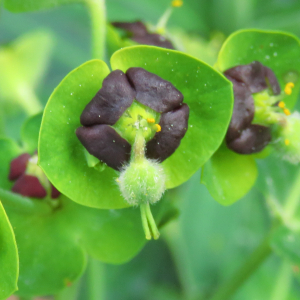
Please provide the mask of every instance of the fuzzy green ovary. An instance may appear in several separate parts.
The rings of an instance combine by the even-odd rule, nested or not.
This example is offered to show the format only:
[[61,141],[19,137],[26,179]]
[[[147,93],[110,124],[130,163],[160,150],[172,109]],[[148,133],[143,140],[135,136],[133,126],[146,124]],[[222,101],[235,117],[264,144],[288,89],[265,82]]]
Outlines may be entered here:
[[[130,107],[126,110],[118,121],[112,127],[125,139],[132,145],[133,145],[138,130],[142,128],[142,134],[146,141],[146,142],[152,139],[155,134],[157,130],[156,124],[158,124],[160,119],[160,114],[148,107],[136,101],[134,101]],[[154,122],[149,122],[146,120],[154,120]]]
[[143,203],[148,203],[152,204],[160,200],[165,189],[165,178],[164,173],[162,167],[158,163],[145,159],[136,162],[132,162],[125,172],[121,173],[119,180],[119,186],[123,196],[130,205],[139,205]]

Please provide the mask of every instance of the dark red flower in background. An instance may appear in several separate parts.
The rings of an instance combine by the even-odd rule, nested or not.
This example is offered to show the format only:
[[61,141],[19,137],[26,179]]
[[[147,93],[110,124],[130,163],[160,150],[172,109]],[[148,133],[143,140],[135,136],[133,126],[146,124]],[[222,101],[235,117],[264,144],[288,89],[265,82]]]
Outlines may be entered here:
[[144,45],[151,45],[159,47],[171,49],[175,49],[172,43],[162,35],[155,33],[150,33],[147,29],[145,25],[140,21],[135,21],[137,22],[113,22],[112,25],[117,28],[119,28],[126,31],[129,38],[138,43]]
[[[45,198],[47,195],[47,191],[43,186],[40,181],[36,176],[26,173],[28,163],[31,158],[30,154],[24,153],[19,156],[11,161],[10,167],[9,180],[15,182],[12,188],[13,192],[20,194],[23,196],[37,198]],[[50,182],[51,188],[51,198],[54,199],[59,197],[60,193]]]

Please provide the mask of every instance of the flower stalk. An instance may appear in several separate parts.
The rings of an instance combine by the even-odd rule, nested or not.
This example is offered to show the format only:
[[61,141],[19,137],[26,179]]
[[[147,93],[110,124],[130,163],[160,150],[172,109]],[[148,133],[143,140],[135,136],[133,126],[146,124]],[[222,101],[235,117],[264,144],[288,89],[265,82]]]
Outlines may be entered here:
[[105,0],[86,0],[86,4],[88,8],[91,19],[92,33],[92,57],[95,59],[104,59],[105,57],[105,53],[106,31],[106,13]]

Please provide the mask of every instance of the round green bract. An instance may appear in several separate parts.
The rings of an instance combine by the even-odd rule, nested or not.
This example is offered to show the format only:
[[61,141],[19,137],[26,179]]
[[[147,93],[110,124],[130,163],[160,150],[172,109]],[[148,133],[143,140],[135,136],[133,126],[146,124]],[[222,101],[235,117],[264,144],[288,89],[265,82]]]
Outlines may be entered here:
[[257,167],[254,158],[250,155],[241,155],[229,150],[225,144],[224,143],[205,165],[202,170],[201,182],[206,185],[207,188],[214,199],[223,205],[228,205],[232,204],[244,196],[249,191],[256,181],[257,175]]
[[[171,188],[175,187],[186,181],[193,173],[197,171],[219,146],[225,134],[230,119],[232,108],[232,96],[231,83],[207,65],[198,60],[179,52],[148,46],[134,46],[119,51],[114,54],[111,60],[112,70],[120,69],[124,72],[131,67],[141,67],[169,81],[184,94],[184,102],[188,104],[190,109],[189,126],[186,134],[176,152],[162,163],[167,178],[166,187]],[[98,60],[93,60],[84,64],[70,73],[53,92],[45,109],[40,133],[39,148],[40,165],[51,182],[62,192],[73,200],[84,205],[100,208],[122,208],[128,205],[121,196],[114,179],[118,176],[118,172],[108,168],[101,172],[87,166],[84,152],[84,148],[76,137],[75,130],[80,126],[80,116],[87,103],[92,99],[100,88],[103,80],[110,72],[105,63]]]
[[[22,212],[7,204],[7,212],[15,232],[20,258],[20,274],[18,283],[19,295],[30,296],[40,294],[54,294],[73,283],[83,273],[86,263],[87,254],[103,262],[116,264],[123,263],[135,256],[145,243],[145,239],[140,222],[140,215],[139,210],[130,208],[121,210],[100,210],[79,205],[61,195],[62,207],[56,210],[51,210],[47,203],[37,203],[44,206],[43,213],[34,213]],[[20,200],[37,202],[42,200],[34,200],[11,193],[4,192],[0,188],[0,196],[7,202],[10,197],[19,197]],[[160,206],[155,206],[155,213],[157,221],[161,220],[164,209]]]
[[1,284],[0,289],[0,299],[3,300],[7,299],[11,294],[17,290],[17,281],[19,268],[18,261],[17,245],[16,245],[14,233],[1,202],[0,200],[0,267],[1,265],[0,280]]
[[259,61],[264,65],[272,69],[276,76],[280,84],[281,89],[283,90],[287,82],[293,82],[295,86],[290,96],[286,96],[284,100],[289,108],[293,107],[297,100],[300,87],[300,46],[299,39],[295,36],[287,33],[274,31],[250,30],[241,30],[234,33],[226,40],[221,49],[218,58],[217,67],[221,72],[238,65],[248,64],[254,61]]
[[70,73],[60,84],[54,91],[49,100],[45,109],[40,133],[39,146],[39,163],[49,179],[55,186],[60,191],[73,200],[77,202],[88,206],[102,208],[124,208],[128,205],[121,196],[114,178],[117,178],[118,174],[112,169],[107,167],[100,173],[94,168],[89,167],[86,160],[83,146],[78,139],[75,133],[76,129],[81,126],[80,121],[80,116],[84,108],[91,100],[102,86],[102,81],[110,72],[107,66],[104,62],[97,60],[93,60],[84,64]]
[[[0,189],[0,197],[5,204],[8,215],[15,232],[20,258],[20,274],[18,282],[18,294],[24,296],[55,294],[72,283],[83,274],[86,264],[87,255],[106,263],[120,264],[129,260],[137,254],[146,242],[140,221],[140,213],[138,208],[129,208],[121,210],[101,210],[77,204],[64,196],[60,196],[61,205],[57,210],[52,210],[49,205],[41,200],[36,200],[25,197]],[[174,215],[174,210],[167,201],[154,206],[152,210],[158,225],[167,222],[169,217]],[[22,201],[26,202],[26,209],[20,209],[20,205],[12,205]],[[36,209],[34,213],[30,210],[33,205]]]
[[131,67],[140,67],[161,77],[166,80],[171,82],[184,96],[184,103],[188,104],[190,111],[187,133],[181,141],[180,145],[173,154],[162,163],[166,176],[166,188],[172,188],[178,186],[190,178],[210,157],[219,147],[226,132],[230,120],[232,108],[232,92],[231,83],[221,75],[216,72],[208,65],[188,55],[176,51],[147,46],[135,46],[117,51],[111,58],[111,64],[113,69],[120,69],[124,72]]
[[[36,295],[55,294],[65,287],[73,283],[83,272],[86,264],[87,254],[102,262],[118,264],[126,262],[137,254],[146,242],[140,222],[140,213],[138,209],[134,208],[119,210],[102,210],[79,205],[61,194],[59,198],[60,206],[53,210],[50,205],[42,199],[31,199],[9,191],[14,182],[8,181],[8,176],[10,161],[25,151],[30,151],[37,148],[37,136],[40,123],[41,115],[36,115],[27,120],[22,128],[23,150],[15,142],[4,138],[0,139],[0,161],[2,166],[0,174],[0,197],[6,210],[15,233],[20,257],[20,275],[18,281],[18,295],[29,297]],[[16,271],[12,258],[15,254],[9,238],[7,217],[3,217],[0,203],[0,242],[4,236],[6,241],[0,244],[1,251],[0,260],[1,266],[9,266],[7,273],[0,272],[5,275],[5,280],[0,281],[7,283],[4,290],[6,299],[9,292],[14,292],[16,286],[17,274],[15,278],[15,282],[11,281]],[[160,226],[173,217],[176,212],[169,201],[163,201],[153,208],[154,216]],[[0,300],[2,296],[0,288]],[[1,258],[5,260],[3,264]]]

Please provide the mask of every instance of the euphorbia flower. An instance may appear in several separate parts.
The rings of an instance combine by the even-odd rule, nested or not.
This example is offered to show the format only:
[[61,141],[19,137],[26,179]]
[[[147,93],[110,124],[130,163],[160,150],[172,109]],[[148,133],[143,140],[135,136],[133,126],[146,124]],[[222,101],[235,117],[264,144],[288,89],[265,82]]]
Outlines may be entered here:
[[[203,168],[202,181],[216,200],[225,205],[232,204],[246,194],[254,184],[258,173],[255,158],[261,158],[273,152],[279,157],[294,162],[299,161],[300,145],[298,129],[300,124],[296,113],[290,111],[296,102],[300,87],[300,79],[299,75],[300,65],[300,44],[298,39],[292,35],[278,32],[254,30],[241,30],[231,35],[225,42],[220,51],[216,67],[232,81],[235,95],[235,105],[231,124],[223,144]],[[260,151],[267,145],[269,145],[263,153],[255,153]]]
[[224,72],[225,76],[233,83],[234,97],[234,107],[231,121],[226,136],[226,142],[229,149],[241,154],[249,154],[261,151],[271,140],[271,132],[269,127],[258,124],[253,124],[252,122],[254,118],[255,110],[254,97],[251,95],[269,89],[272,95],[276,95],[280,94],[280,87],[274,72],[269,68],[263,65],[259,62],[255,61],[249,64],[237,66],[229,69]]
[[291,115],[290,111],[286,106],[283,100],[287,95],[291,95],[295,84],[289,81],[285,86],[283,91],[281,91],[279,83],[273,71],[269,68],[256,61],[246,65],[242,65],[229,69],[224,72],[227,78],[233,82],[234,94],[234,107],[232,119],[226,137],[226,142],[229,149],[241,154],[249,154],[261,151],[266,145],[270,144],[283,153],[283,158],[292,162],[296,163],[300,161],[300,146],[298,137],[299,135],[298,131],[300,124],[298,113]]
[[115,53],[111,59],[112,73],[104,62],[97,60],[87,62],[69,74],[56,89],[49,100],[43,118],[39,144],[40,165],[57,188],[73,200],[84,205],[105,209],[118,208],[140,205],[144,230],[147,238],[158,237],[158,232],[148,204],[158,202],[165,189],[176,187],[190,178],[218,147],[225,135],[231,112],[232,94],[229,81],[210,67],[191,57],[182,53],[161,48],[146,46],[135,46],[125,48]]
[[157,239],[159,234],[154,222],[150,222],[153,218],[150,211],[149,203],[153,204],[160,200],[165,189],[165,177],[163,169],[159,164],[170,156],[178,147],[188,128],[189,107],[182,103],[183,95],[169,82],[141,68],[129,68],[125,74],[120,70],[116,70],[110,73],[103,81],[102,87],[84,109],[80,118],[83,127],[78,128],[76,132],[77,136],[88,152],[110,167],[121,172],[118,181],[122,195],[130,205],[140,205],[143,223],[147,239],[151,239],[150,231],[147,225],[148,221],[153,235]]

